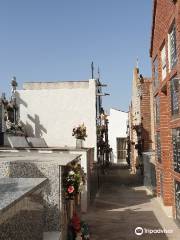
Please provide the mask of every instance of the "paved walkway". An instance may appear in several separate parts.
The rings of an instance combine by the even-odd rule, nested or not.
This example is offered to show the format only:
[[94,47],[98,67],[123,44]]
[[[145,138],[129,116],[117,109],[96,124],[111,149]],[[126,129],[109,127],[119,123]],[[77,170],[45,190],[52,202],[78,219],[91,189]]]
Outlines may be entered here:
[[[104,176],[103,181],[102,188],[92,207],[90,209],[87,215],[86,214],[83,218],[89,223],[91,235],[91,240],[130,240],[140,239],[147,240],[145,239],[164,240],[180,240],[180,231],[172,219],[168,218],[155,198],[147,195],[144,187],[142,186],[140,176],[130,175],[128,168],[116,166],[111,168],[106,176]],[[173,233],[166,234],[162,233],[145,233],[146,229],[156,230],[163,229],[173,231]],[[138,236],[134,233],[137,227],[142,227],[144,232],[142,235]]]

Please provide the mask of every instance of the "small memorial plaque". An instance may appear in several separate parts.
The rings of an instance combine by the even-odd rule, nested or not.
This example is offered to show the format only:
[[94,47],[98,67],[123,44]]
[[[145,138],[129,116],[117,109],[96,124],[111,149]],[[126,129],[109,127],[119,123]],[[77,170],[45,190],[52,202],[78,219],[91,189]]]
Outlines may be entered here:
[[47,148],[48,147],[44,139],[42,138],[31,137],[27,137],[27,142],[28,142],[30,147],[41,148]]
[[11,147],[14,148],[27,148],[29,147],[28,142],[27,142],[25,137],[23,136],[8,136],[7,139],[10,144]]

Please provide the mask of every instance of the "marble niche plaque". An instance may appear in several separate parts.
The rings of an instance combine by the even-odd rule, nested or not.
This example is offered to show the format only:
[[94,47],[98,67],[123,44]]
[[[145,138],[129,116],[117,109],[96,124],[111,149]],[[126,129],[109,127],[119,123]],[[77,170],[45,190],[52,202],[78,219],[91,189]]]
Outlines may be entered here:
[[27,142],[28,142],[30,147],[39,148],[47,148],[48,147],[44,139],[42,138],[31,137],[27,137]]
[[28,142],[27,142],[25,137],[23,136],[7,136],[7,140],[6,140],[10,145],[12,148],[27,148],[29,147]]

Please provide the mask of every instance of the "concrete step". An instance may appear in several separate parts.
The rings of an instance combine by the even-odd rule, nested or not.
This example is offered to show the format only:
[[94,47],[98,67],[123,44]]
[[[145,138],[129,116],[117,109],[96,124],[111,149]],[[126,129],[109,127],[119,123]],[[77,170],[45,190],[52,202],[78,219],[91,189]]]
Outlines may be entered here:
[[58,231],[53,231],[51,232],[44,232],[43,235],[43,240],[60,240],[60,232]]

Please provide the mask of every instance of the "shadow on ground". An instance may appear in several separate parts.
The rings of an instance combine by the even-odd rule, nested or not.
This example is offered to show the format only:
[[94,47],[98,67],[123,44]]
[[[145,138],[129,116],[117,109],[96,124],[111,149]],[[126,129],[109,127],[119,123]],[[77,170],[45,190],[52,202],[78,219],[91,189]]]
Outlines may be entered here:
[[140,236],[135,235],[135,229],[138,227],[142,227],[144,231],[147,229],[162,229],[162,227],[155,216],[151,202],[152,197],[147,196],[146,192],[142,184],[142,177],[137,175],[131,175],[129,169],[125,166],[111,166],[111,167],[106,174],[107,175],[101,176],[101,189],[88,214],[83,217],[89,223],[91,234],[91,240],[97,240],[101,239],[106,240],[126,240],[142,239],[144,240],[149,239],[164,240],[168,239],[166,235],[162,233],[154,234],[143,234]]

